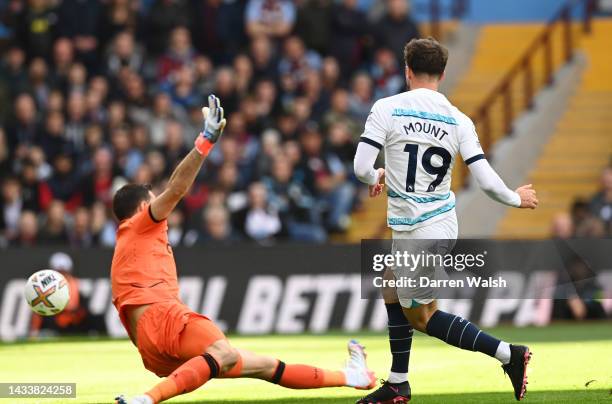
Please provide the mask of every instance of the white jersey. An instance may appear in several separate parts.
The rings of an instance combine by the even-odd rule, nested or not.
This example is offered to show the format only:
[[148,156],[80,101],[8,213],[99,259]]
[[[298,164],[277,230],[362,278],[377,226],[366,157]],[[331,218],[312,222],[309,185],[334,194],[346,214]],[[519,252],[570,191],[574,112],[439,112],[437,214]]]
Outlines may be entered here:
[[379,100],[374,104],[365,125],[362,141],[385,151],[385,179],[388,196],[388,206],[387,219],[389,227],[398,231],[409,231],[438,221],[450,215],[455,215],[455,196],[451,189],[451,176],[456,156],[459,152],[467,164],[484,158],[484,154],[479,142],[473,122],[450,103],[444,95],[436,91],[425,89],[417,89]]

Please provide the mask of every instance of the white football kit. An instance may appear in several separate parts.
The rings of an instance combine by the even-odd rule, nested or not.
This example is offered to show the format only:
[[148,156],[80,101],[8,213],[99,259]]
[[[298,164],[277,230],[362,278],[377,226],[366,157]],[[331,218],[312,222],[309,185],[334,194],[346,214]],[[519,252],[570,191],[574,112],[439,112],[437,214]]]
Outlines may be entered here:
[[[475,176],[480,186],[494,199],[512,206],[520,206],[520,197],[514,192],[509,190],[487,163],[472,121],[449,102],[443,94],[429,89],[417,89],[378,100],[374,105],[368,117],[355,160],[355,170],[359,179],[372,185],[378,181],[371,160],[372,150],[385,149],[385,180],[388,197],[387,223],[389,227],[398,232],[413,231],[440,221],[456,222],[455,211],[455,196],[451,189],[451,176],[456,156],[460,154]],[[487,167],[482,170],[473,170],[474,166]],[[426,238],[445,238],[443,234]],[[422,230],[419,238],[425,238]]]
[[[455,208],[455,196],[451,189],[451,176],[456,156],[460,154],[479,185],[492,199],[510,206],[520,206],[521,200],[518,194],[508,189],[488,163],[479,142],[473,122],[449,102],[444,95],[436,91],[421,88],[378,100],[373,106],[365,124],[365,128],[358,147],[354,163],[356,176],[363,182],[373,186],[379,180],[377,172],[373,166],[380,149],[385,149],[385,181],[388,198],[387,223],[393,231],[394,249],[422,249],[421,243],[400,242],[400,240],[421,240],[425,239],[446,240],[434,246],[425,247],[441,251],[449,251],[457,238],[458,230]],[[426,304],[433,300],[432,291],[428,288],[396,288],[403,307],[412,307],[413,303]],[[412,277],[431,274],[438,268],[423,267],[409,272],[394,270],[396,278],[402,276]]]

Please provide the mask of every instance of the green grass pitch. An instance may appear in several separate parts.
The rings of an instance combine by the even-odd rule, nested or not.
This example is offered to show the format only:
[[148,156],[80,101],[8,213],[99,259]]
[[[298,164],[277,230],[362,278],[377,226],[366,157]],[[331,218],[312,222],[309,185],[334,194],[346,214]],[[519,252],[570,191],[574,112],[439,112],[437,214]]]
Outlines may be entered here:
[[[77,382],[77,399],[0,399],[1,403],[111,403],[115,393],[141,393],[159,380],[143,368],[136,350],[128,340],[108,340],[65,339],[57,341],[16,343],[0,345],[0,382]],[[596,324],[562,324],[544,328],[522,328],[500,327],[490,332],[509,341],[529,344],[534,354],[530,367],[527,403],[561,403],[612,402],[612,327],[609,322]],[[417,335],[414,340],[410,366],[410,377],[414,403],[514,403],[509,381],[505,378],[497,361],[482,354],[459,350],[422,335]],[[168,401],[172,403],[325,403],[353,403],[363,392],[346,388],[294,391],[256,380],[242,379],[238,380],[213,380],[193,393]],[[345,345],[349,336],[342,334],[320,335],[241,337],[230,338],[235,346],[280,358],[287,362],[301,362],[329,368],[340,368],[346,356]],[[381,379],[386,377],[389,363],[388,344],[385,335],[368,333],[354,335],[367,347],[369,364]]]

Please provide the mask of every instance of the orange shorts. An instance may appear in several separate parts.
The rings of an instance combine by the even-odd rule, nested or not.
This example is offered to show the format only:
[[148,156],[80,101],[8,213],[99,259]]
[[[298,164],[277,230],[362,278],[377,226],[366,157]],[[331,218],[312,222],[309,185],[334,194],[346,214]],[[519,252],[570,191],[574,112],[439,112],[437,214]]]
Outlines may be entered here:
[[160,377],[166,377],[186,361],[198,355],[202,355],[210,345],[219,340],[226,338],[223,332],[207,317],[192,311],[186,306],[176,301],[153,303],[142,315],[137,324],[137,346],[142,358],[144,367]]

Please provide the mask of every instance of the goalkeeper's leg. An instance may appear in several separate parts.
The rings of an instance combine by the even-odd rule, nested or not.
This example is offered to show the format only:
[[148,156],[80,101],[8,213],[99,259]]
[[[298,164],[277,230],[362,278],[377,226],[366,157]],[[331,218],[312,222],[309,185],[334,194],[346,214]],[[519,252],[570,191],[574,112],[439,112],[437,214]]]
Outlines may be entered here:
[[368,370],[365,360],[365,352],[362,346],[355,341],[350,341],[348,346],[350,357],[345,368],[341,370],[329,370],[302,364],[289,364],[277,359],[267,356],[259,355],[249,351],[238,349],[239,357],[237,364],[227,372],[223,372],[219,377],[224,378],[239,378],[243,377],[260,379],[292,389],[312,389],[328,387],[341,387],[346,386],[361,389],[368,389],[373,387],[376,382],[374,374]]

